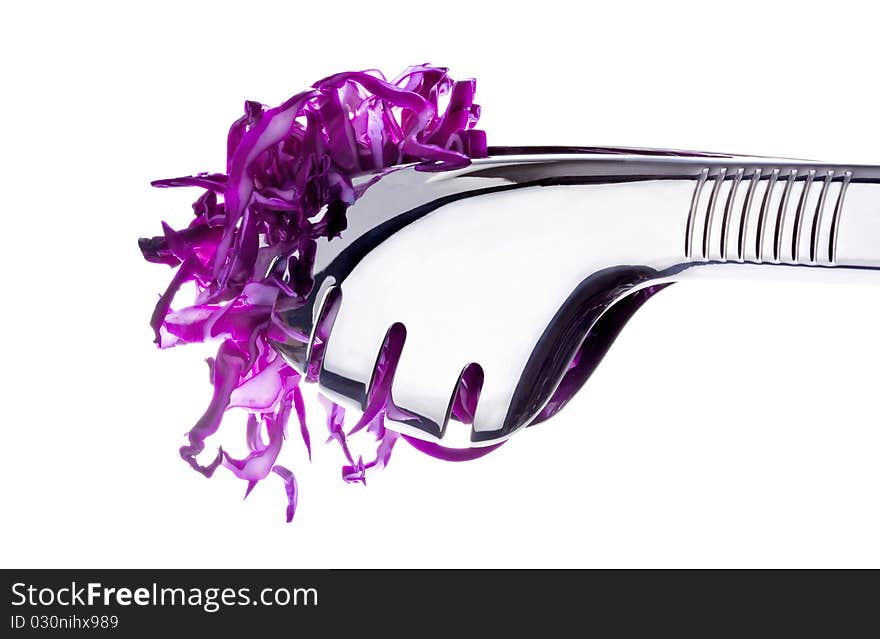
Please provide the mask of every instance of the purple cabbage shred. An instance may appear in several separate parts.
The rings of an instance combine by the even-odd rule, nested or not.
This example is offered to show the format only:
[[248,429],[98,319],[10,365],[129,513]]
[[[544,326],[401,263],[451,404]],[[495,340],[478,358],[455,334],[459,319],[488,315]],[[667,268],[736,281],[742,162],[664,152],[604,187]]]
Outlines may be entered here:
[[[445,68],[420,64],[388,82],[378,71],[347,72],[329,76],[274,108],[247,100],[243,114],[228,129],[226,171],[153,181],[155,187],[194,187],[204,190],[192,205],[193,218],[180,230],[162,222],[162,234],[138,240],[144,259],[176,269],[150,320],[158,348],[209,341],[220,342],[216,356],[208,360],[213,394],[202,416],[190,430],[179,454],[192,468],[209,478],[220,465],[247,483],[245,496],[272,472],[282,480],[287,498],[286,521],[293,520],[298,500],[298,484],[292,471],[276,462],[289,434],[289,422],[295,414],[301,440],[311,459],[311,442],[300,385],[303,378],[270,347],[270,339],[285,340],[285,331],[272,312],[276,305],[291,309],[304,302],[313,284],[312,271],[317,238],[338,236],[346,228],[345,209],[362,194],[352,184],[352,177],[399,164],[415,163],[418,170],[445,170],[468,165],[470,158],[487,156],[485,133],[475,128],[481,111],[474,102],[475,80],[453,80]],[[366,484],[368,471],[385,467],[399,438],[435,457],[457,461],[481,456],[495,447],[457,451],[400,435],[384,426],[386,416],[393,419],[397,410],[390,401],[390,384],[398,353],[392,328],[379,365],[380,372],[363,414],[346,430],[344,409],[324,398],[329,438],[338,444],[345,459],[341,474],[345,482]],[[245,438],[248,454],[236,459],[218,446],[216,455],[206,463],[197,459],[233,408],[247,412]],[[453,408],[453,417],[470,424],[482,381],[481,370],[464,371]],[[372,451],[367,460],[353,449],[353,436],[359,433],[372,442]],[[181,291],[186,284],[194,284],[195,297],[184,301]]]

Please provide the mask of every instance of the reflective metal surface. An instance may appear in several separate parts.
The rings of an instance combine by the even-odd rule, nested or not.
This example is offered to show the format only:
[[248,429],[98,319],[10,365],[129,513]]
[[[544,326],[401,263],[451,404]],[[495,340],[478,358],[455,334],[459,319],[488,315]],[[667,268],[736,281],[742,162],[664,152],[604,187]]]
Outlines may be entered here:
[[[332,324],[321,352],[294,340],[276,347],[299,370],[320,353],[320,390],[342,403],[364,407],[379,352],[390,326],[403,323],[407,334],[392,386],[393,403],[412,416],[390,426],[418,437],[454,445],[492,445],[533,421],[550,399],[584,339],[618,303],[646,287],[694,277],[871,277],[880,266],[880,167],[737,156],[600,149],[554,153],[548,150],[494,149],[494,155],[458,170],[432,173],[401,166],[361,180],[374,182],[347,212],[348,228],[337,238],[319,241],[315,268],[316,284],[305,307],[281,313],[288,326],[311,337],[329,298],[336,316],[320,323],[325,331]],[[484,380],[469,439],[453,441],[446,427],[456,386],[463,369],[474,362],[482,368]]]

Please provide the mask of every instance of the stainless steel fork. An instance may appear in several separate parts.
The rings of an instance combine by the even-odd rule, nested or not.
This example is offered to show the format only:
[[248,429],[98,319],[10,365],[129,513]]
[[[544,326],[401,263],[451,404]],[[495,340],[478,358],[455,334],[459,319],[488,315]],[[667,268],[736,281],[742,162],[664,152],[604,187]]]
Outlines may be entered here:
[[[763,277],[876,278],[880,263],[880,167],[701,153],[603,148],[493,148],[489,158],[477,159],[464,169],[428,173],[406,165],[357,180],[367,190],[347,212],[348,227],[339,237],[319,242],[315,266],[315,284],[305,306],[279,314],[303,338],[275,346],[299,371],[316,364],[320,389],[338,403],[364,408],[379,353],[391,325],[402,324],[407,334],[392,383],[392,401],[408,416],[390,426],[415,437],[458,445],[492,445],[531,423],[550,399],[585,340],[597,339],[598,360],[618,331],[600,329],[603,322],[621,324],[639,305],[626,303],[652,287],[694,277]],[[463,369],[472,363],[482,367],[483,383],[468,441],[450,440],[446,428],[455,391]]]

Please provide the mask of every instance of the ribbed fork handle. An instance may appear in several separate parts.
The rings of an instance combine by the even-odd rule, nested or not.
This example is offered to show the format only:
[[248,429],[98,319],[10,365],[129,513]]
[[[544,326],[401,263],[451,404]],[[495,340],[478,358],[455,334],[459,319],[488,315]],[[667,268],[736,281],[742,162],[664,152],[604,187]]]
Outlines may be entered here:
[[684,241],[684,253],[687,260],[693,262],[739,262],[785,264],[804,266],[880,267],[880,186],[871,179],[859,178],[860,169],[837,166],[719,166],[703,168],[695,181]]

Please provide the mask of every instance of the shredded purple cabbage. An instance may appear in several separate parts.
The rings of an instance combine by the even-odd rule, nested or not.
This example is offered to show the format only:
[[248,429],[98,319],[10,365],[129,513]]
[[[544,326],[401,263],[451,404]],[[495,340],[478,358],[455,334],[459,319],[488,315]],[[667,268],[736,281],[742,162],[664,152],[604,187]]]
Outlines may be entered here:
[[[295,414],[303,444],[311,457],[311,443],[300,386],[302,379],[269,345],[271,339],[284,340],[287,335],[272,309],[301,306],[313,285],[312,272],[317,238],[338,236],[346,228],[345,209],[362,194],[351,183],[354,176],[398,164],[416,163],[418,170],[444,170],[468,165],[470,158],[487,156],[485,133],[475,128],[481,111],[474,102],[475,80],[454,81],[444,67],[412,66],[392,82],[376,71],[348,72],[327,77],[273,109],[248,100],[242,116],[228,129],[226,173],[207,173],[152,182],[156,187],[196,187],[205,190],[192,205],[194,217],[186,227],[178,230],[163,222],[161,235],[138,241],[145,260],[176,268],[150,319],[159,348],[212,340],[221,342],[215,357],[208,360],[213,395],[204,413],[188,433],[179,455],[196,470],[209,478],[220,465],[247,482],[246,495],[271,472],[282,479],[287,499],[287,521],[294,519],[299,489],[293,472],[275,463],[287,437],[290,418]],[[368,471],[386,466],[399,435],[385,427],[384,420],[396,410],[389,400],[391,377],[399,352],[392,332],[380,359],[380,374],[363,413],[346,433],[344,408],[324,399],[330,440],[338,442],[345,459],[341,475],[346,482],[365,484]],[[227,414],[236,407],[248,413],[245,439],[249,453],[239,460],[221,449],[207,464],[197,459]],[[478,370],[465,371],[452,414],[464,423],[470,423],[483,377]],[[443,459],[459,460],[479,456],[494,448],[460,452],[404,437],[419,450]],[[375,449],[367,461],[352,450],[352,435],[361,432],[369,436]],[[186,283],[195,283],[196,299],[182,302],[177,294]]]

